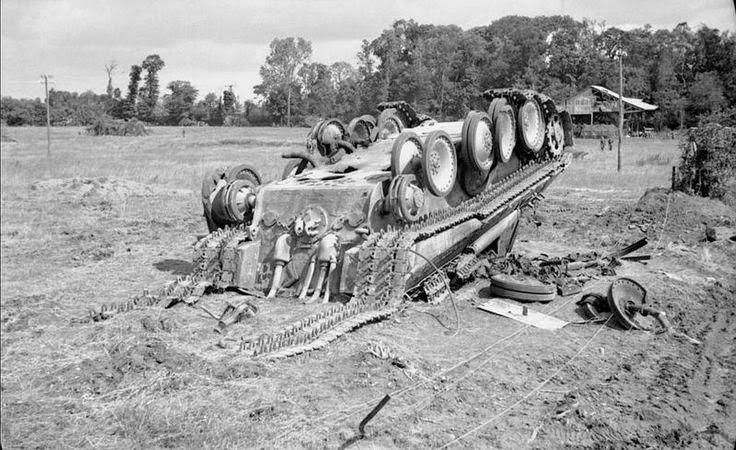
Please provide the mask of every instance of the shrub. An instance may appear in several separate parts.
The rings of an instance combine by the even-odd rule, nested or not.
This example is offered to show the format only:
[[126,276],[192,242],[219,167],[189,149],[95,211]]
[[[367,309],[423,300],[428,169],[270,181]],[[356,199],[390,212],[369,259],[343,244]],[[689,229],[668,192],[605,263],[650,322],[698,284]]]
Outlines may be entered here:
[[86,129],[87,135],[98,136],[108,135],[121,136],[141,136],[146,135],[150,132],[145,127],[143,123],[134,118],[129,120],[123,120],[113,119],[108,116],[100,116]]
[[727,185],[736,174],[736,128],[722,126],[713,122],[697,128],[691,128],[680,142],[680,148],[682,152],[682,159],[679,171],[678,189],[689,193],[691,192],[704,197],[720,198],[725,194]]

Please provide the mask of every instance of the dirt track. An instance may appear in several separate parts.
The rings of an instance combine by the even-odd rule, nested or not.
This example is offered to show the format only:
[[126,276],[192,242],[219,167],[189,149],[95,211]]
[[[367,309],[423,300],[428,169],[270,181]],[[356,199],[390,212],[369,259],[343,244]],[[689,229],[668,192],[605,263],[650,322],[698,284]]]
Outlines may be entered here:
[[[300,308],[285,298],[273,304],[257,301],[263,311],[251,321],[234,326],[225,337],[212,332],[214,321],[197,308],[145,309],[123,314],[101,323],[83,321],[89,308],[108,301],[121,301],[145,287],[154,288],[189,270],[190,246],[205,227],[189,191],[155,187],[118,179],[63,179],[34,184],[35,188],[3,194],[2,263],[4,267],[2,305],[2,443],[4,447],[290,447],[440,447],[470,433],[452,445],[486,448],[730,448],[735,440],[736,244],[726,239],[736,233],[736,211],[722,204],[654,190],[640,202],[602,200],[588,193],[584,204],[564,189],[553,188],[537,210],[526,212],[516,251],[560,255],[583,250],[607,251],[646,234],[651,243],[640,252],[653,254],[647,265],[624,261],[617,275],[633,277],[647,287],[650,303],[665,310],[675,328],[704,343],[698,346],[671,335],[622,330],[613,325],[570,325],[556,332],[541,331],[480,311],[473,306],[487,294],[487,281],[481,279],[456,292],[457,322],[450,302],[435,307],[415,302],[391,319],[361,328],[320,351],[271,363],[233,355],[235,343],[261,326],[272,326]],[[532,307],[567,320],[579,320],[575,295]],[[389,392],[393,398],[368,426],[365,439],[356,439],[358,422]],[[236,293],[205,297],[203,304],[215,311]],[[702,242],[704,220],[719,231],[717,242]],[[612,277],[591,281],[584,290],[604,293]]]

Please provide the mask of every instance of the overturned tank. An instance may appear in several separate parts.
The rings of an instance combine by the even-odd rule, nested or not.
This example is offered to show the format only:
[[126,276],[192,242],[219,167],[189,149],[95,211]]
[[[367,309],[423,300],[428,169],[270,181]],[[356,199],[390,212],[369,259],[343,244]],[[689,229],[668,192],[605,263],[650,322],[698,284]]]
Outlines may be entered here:
[[[379,105],[379,117],[363,116],[352,120],[347,126],[335,119],[321,121],[310,130],[305,151],[281,155],[289,160],[282,180],[263,184],[255,168],[244,164],[211,174],[204,180],[202,192],[205,218],[212,233],[198,244],[195,262],[203,268],[217,271],[217,284],[264,292],[267,296],[294,295],[305,301],[328,302],[333,296],[345,301],[353,297],[364,299],[380,291],[404,292],[423,283],[440,268],[458,257],[472,265],[472,256],[488,249],[503,255],[513,244],[520,208],[534,201],[554,177],[563,170],[568,161],[561,157],[564,147],[572,144],[568,115],[559,113],[551,99],[533,91],[507,89],[486,91],[483,96],[491,102],[488,112],[472,111],[460,122],[438,122],[415,112],[406,102],[390,102]],[[426,289],[429,296],[438,289]]]

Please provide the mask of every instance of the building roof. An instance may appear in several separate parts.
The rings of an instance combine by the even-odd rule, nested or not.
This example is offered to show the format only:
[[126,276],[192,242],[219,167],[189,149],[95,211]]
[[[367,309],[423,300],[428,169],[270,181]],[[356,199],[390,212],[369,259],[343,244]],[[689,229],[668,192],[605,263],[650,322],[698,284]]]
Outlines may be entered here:
[[[644,111],[652,111],[658,109],[658,106],[647,103],[640,99],[622,96],[622,102],[628,104],[628,105]],[[591,85],[591,88],[599,92],[617,99],[619,98],[619,94],[611,90],[601,86],[595,85]]]

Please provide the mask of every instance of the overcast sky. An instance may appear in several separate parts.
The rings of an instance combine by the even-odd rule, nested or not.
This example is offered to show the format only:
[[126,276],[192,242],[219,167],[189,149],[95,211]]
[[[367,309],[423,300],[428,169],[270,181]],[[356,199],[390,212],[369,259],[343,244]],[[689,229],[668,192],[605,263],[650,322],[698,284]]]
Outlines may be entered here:
[[505,15],[569,15],[576,19],[588,18],[626,29],[650,24],[654,27],[671,29],[682,21],[696,29],[700,24],[736,33],[736,17],[733,0],[620,0],[603,2],[583,0],[365,0],[361,1],[319,0],[197,1],[181,0],[1,0],[1,65],[0,90],[3,96],[26,97],[43,97],[43,90],[38,81],[41,73],[53,74],[56,89],[81,92],[88,90],[104,93],[106,85],[105,64],[114,59],[118,64],[113,83],[125,93],[130,65],[141,63],[148,54],[158,53],[167,64],[160,74],[162,91],[170,80],[190,80],[202,97],[208,92],[220,92],[227,84],[234,84],[234,90],[241,100],[253,98],[253,86],[261,81],[257,71],[268,53],[270,41],[276,37],[304,37],[312,42],[313,61],[328,63],[346,61],[354,65],[362,39],[374,39],[395,20],[412,18],[420,23],[455,24],[465,29],[487,24]]

